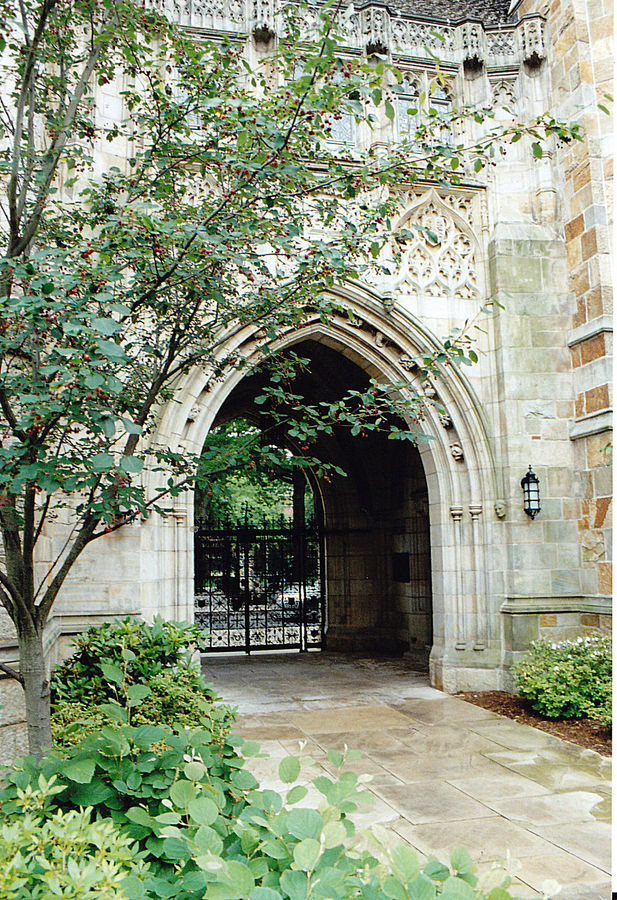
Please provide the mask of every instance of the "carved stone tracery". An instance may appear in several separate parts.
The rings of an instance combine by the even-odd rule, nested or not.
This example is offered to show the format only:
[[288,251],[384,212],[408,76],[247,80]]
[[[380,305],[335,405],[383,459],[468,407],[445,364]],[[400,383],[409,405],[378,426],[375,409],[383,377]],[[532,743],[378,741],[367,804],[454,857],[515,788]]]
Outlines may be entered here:
[[414,235],[403,254],[400,272],[394,287],[399,298],[414,297],[419,295],[473,299],[479,295],[476,268],[476,240],[472,232],[465,226],[464,219],[439,196],[435,190],[431,189],[404,220],[410,219],[425,230],[412,230]]

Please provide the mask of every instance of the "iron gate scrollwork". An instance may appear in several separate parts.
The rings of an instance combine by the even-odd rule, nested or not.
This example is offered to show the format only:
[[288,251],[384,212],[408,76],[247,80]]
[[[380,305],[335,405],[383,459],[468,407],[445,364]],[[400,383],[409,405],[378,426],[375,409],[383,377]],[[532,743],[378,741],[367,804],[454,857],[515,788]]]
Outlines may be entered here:
[[195,529],[195,621],[206,633],[206,651],[243,651],[249,653],[255,650],[294,649],[301,651],[321,648],[323,639],[324,619],[321,561],[321,538],[317,525],[309,524],[299,528],[290,523],[252,525],[247,522],[222,527],[201,521]]

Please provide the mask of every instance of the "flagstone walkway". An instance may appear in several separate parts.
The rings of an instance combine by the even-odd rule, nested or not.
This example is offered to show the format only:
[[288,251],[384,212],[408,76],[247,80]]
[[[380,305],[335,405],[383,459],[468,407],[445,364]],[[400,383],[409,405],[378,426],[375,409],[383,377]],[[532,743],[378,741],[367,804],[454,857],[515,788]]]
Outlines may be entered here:
[[304,774],[306,781],[325,770],[334,774],[326,750],[347,747],[362,750],[365,756],[348,766],[373,778],[367,786],[376,800],[354,817],[359,828],[377,823],[417,849],[423,857],[433,854],[444,859],[455,846],[466,846],[483,871],[495,860],[510,860],[510,870],[516,873],[516,894],[521,897],[543,897],[543,886],[551,880],[563,885],[557,900],[610,900],[610,761],[598,754],[469,704],[430,687],[427,677],[409,670],[401,660],[316,654],[204,658],[204,674],[228,703],[238,706],[237,731],[247,738],[258,740],[270,758],[251,760],[251,768],[263,785],[285,791],[278,779],[278,761],[287,754],[309,754],[314,761]]

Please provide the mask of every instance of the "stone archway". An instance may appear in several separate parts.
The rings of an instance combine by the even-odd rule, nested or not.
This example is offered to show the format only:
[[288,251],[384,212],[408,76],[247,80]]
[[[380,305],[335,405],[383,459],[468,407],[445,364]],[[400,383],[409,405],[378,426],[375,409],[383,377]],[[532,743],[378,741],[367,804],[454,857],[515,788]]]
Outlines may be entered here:
[[[405,379],[419,391],[438,396],[447,413],[445,417],[429,406],[425,429],[434,439],[417,447],[426,486],[430,540],[433,622],[433,642],[430,657],[430,670],[433,683],[448,690],[500,687],[501,644],[499,611],[490,600],[494,594],[493,579],[498,563],[490,552],[492,523],[488,511],[499,507],[500,490],[488,432],[480,404],[467,380],[459,370],[449,371],[437,380],[423,383],[413,359],[438,349],[439,341],[410,314],[399,309],[387,310],[377,296],[360,286],[349,286],[336,297],[349,311],[349,315],[333,315],[328,322],[310,321],[272,342],[279,351],[310,340],[338,352],[369,375],[392,382]],[[260,355],[261,335],[254,329],[246,328],[229,334],[222,352],[238,352],[246,358],[250,367],[213,379],[207,371],[195,369],[177,391],[176,400],[164,409],[154,441],[167,444],[175,449],[198,452],[219,411]],[[192,498],[186,497],[177,501],[173,522],[150,521],[146,528],[161,532],[148,543],[164,547],[172,556],[176,588],[173,602],[159,605],[169,613],[186,618],[192,615]]]

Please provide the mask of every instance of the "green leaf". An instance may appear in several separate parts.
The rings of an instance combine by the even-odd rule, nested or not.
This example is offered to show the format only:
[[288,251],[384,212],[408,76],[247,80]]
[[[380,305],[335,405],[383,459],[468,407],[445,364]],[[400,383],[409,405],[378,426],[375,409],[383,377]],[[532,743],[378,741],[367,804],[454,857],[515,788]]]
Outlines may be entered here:
[[384,880],[383,885],[383,891],[387,897],[392,898],[392,900],[408,900],[408,893],[401,881],[392,875],[388,875]]
[[176,837],[169,837],[164,839],[162,847],[164,854],[171,860],[188,860],[191,855],[186,843],[182,840]]
[[293,855],[295,863],[301,870],[308,871],[314,868],[319,858],[321,849],[319,841],[312,838],[308,838],[299,842],[294,848]]
[[474,165],[474,170],[476,173],[480,172],[483,167],[484,164],[482,160],[478,158],[478,159],[475,160]]
[[96,766],[95,760],[87,757],[87,759],[71,760],[63,767],[63,774],[72,781],[82,784],[89,784],[92,780]]
[[147,697],[151,695],[152,692],[149,686],[144,684],[132,684],[127,689],[128,706],[131,707],[136,705]]
[[126,473],[139,473],[142,471],[144,464],[144,460],[133,456],[123,456],[120,461],[119,468]]
[[184,767],[184,774],[190,781],[195,782],[200,781],[206,773],[206,768],[203,763],[197,760],[194,760],[187,763]]
[[338,768],[343,765],[344,759],[343,755],[338,751],[333,749],[329,749],[327,754],[329,760],[332,764]]
[[444,882],[440,896],[440,900],[474,900],[474,892],[471,886],[459,878],[451,876]]
[[119,666],[109,663],[102,662],[100,665],[101,670],[105,679],[119,685],[122,685],[124,681],[124,674],[122,670]]
[[249,897],[249,900],[281,900],[281,894],[271,888],[262,886],[254,888]]
[[279,765],[278,771],[280,779],[287,784],[296,781],[300,773],[301,765],[300,760],[294,756],[287,756],[282,759]]
[[308,881],[307,876],[304,872],[293,870],[285,870],[282,875],[280,881],[281,886],[291,900],[306,900],[307,894],[307,887]]
[[408,893],[410,900],[435,900],[436,896],[436,888],[432,881],[424,874],[420,874],[418,878],[408,886]]
[[105,317],[106,318],[95,318],[92,322],[92,326],[97,332],[106,336],[112,335],[118,332],[121,328],[120,324],[113,319]]
[[216,804],[211,798],[200,796],[188,801],[187,810],[192,820],[199,825],[210,825],[215,822],[219,814],[219,810]]
[[283,842],[277,839],[273,839],[265,842],[262,846],[262,851],[268,856],[274,859],[284,859],[289,856],[289,852]]
[[430,855],[423,869],[423,872],[432,879],[438,881],[443,881],[450,876],[450,872],[449,868],[435,857]]
[[286,799],[287,804],[292,805],[300,801],[305,798],[309,790],[303,785],[297,785],[288,792]]
[[466,849],[462,847],[457,847],[452,852],[450,858],[452,868],[457,872],[465,874],[472,872],[475,868],[474,863],[470,855]]
[[[93,471],[98,473],[110,470],[114,465],[114,456],[108,453],[99,453],[94,455],[90,461],[90,467]],[[114,430],[112,421],[112,435]]]
[[390,121],[394,121],[395,113],[394,108],[391,102],[386,100],[385,105],[385,113],[387,117]]
[[342,821],[330,821],[325,824],[323,829],[322,836],[325,849],[330,849],[341,844],[343,844],[347,836],[347,832]]
[[537,142],[533,142],[532,147],[533,157],[540,159],[543,157],[543,150],[541,145]]
[[406,845],[401,844],[394,849],[392,853],[392,861],[395,874],[402,880],[404,884],[408,884],[416,878],[420,872],[420,863],[418,855],[414,849]]
[[292,835],[300,840],[307,838],[319,839],[323,825],[323,821],[321,816],[316,810],[300,808],[293,808],[288,815],[287,826],[289,831]]
[[195,798],[196,789],[192,782],[183,779],[172,784],[169,793],[170,798],[176,807],[182,809],[186,809],[191,800]]
[[127,819],[135,824],[147,827],[152,828],[153,822],[152,818],[144,808],[140,807],[130,807],[125,814]]

